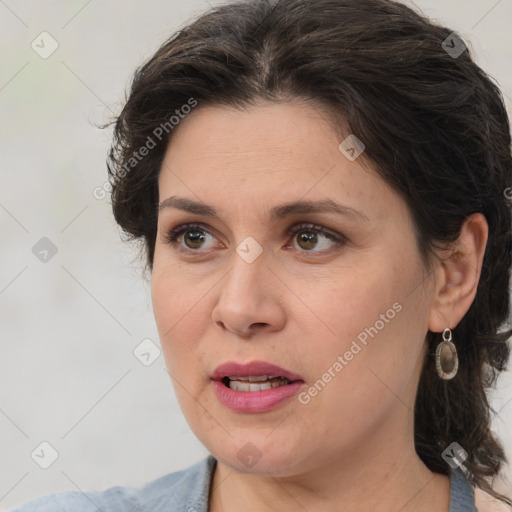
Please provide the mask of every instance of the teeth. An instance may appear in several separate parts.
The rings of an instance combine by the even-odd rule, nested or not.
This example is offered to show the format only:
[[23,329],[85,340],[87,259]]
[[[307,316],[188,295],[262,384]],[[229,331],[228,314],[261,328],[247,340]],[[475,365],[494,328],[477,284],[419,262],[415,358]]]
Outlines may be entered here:
[[267,381],[269,377],[266,375],[262,375],[260,376],[250,376],[246,377],[234,376],[229,376],[229,379],[232,380],[246,381],[253,382],[262,382]]
[[236,391],[249,392],[262,391],[271,389],[285,385],[289,383],[288,379],[280,378],[274,378],[265,382],[255,383],[247,382],[243,382],[239,380],[230,380],[228,384],[229,388]]
[[259,376],[250,376],[246,377],[234,376],[227,377],[231,380],[245,381],[254,382],[263,382],[268,380],[269,379],[280,378],[285,379],[284,377],[274,376],[263,375]]

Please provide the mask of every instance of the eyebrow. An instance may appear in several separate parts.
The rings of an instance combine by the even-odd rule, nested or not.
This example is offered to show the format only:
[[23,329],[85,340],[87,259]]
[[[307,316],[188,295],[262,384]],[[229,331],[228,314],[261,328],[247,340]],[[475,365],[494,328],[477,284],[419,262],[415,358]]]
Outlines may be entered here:
[[[281,219],[293,214],[333,213],[343,216],[351,217],[357,220],[368,222],[369,218],[361,212],[350,207],[337,203],[331,199],[328,198],[314,201],[297,201],[285,203],[272,208],[269,213],[269,220],[272,222],[276,220]],[[215,208],[204,203],[181,197],[172,196],[159,203],[159,211],[169,208],[174,208],[202,216],[219,218],[219,215]]]

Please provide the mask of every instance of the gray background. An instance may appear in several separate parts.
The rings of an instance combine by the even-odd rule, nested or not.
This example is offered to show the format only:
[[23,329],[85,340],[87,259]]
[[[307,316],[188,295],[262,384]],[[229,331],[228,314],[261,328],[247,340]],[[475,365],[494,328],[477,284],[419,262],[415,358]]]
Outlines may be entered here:
[[[120,240],[107,197],[98,200],[93,193],[106,182],[105,158],[111,133],[94,127],[119,111],[131,73],[176,29],[208,7],[206,0],[130,1],[28,1],[0,0],[0,46],[2,53],[0,72],[1,149],[0,228],[1,259],[0,274],[0,327],[2,335],[1,384],[0,506],[4,509],[44,494],[69,490],[100,490],[117,484],[138,486],[169,472],[184,468],[206,456],[208,452],[195,438],[180,411],[161,355],[147,367],[132,352],[145,338],[159,346],[151,305],[149,281],[145,281],[134,249]],[[414,3],[426,14],[458,31],[476,54],[477,62],[500,83],[511,113],[512,0],[483,0],[461,1],[418,0]],[[491,402],[498,412],[492,424],[512,458],[512,381],[510,369],[501,377]],[[58,49],[44,60],[30,45],[45,30],[58,42]],[[50,450],[39,444],[46,440],[58,453],[58,458],[45,470],[38,465],[49,462]],[[43,237],[47,237],[58,251],[45,253]],[[505,492],[504,483],[496,487]]]

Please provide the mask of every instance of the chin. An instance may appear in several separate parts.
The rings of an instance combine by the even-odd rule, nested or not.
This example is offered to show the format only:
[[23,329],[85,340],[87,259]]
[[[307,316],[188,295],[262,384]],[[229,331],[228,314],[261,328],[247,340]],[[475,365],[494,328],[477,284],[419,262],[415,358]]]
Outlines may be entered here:
[[290,453],[295,453],[293,448],[288,449],[281,441],[276,444],[277,438],[270,442],[270,440],[264,438],[269,434],[265,433],[260,442],[258,435],[251,436],[249,435],[245,436],[246,441],[242,441],[234,439],[230,445],[223,444],[219,450],[210,450],[214,457],[234,470],[241,473],[262,474],[270,473],[274,475],[283,473],[283,477],[290,469],[291,463],[296,464],[296,461],[291,461]]

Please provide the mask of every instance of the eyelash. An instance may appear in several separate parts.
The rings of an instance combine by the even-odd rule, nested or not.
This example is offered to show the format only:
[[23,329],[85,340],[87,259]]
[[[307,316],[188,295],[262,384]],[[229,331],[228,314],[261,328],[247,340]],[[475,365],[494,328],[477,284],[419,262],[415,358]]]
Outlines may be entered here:
[[[330,240],[336,243],[335,247],[333,249],[321,251],[309,251],[305,250],[299,251],[304,253],[323,254],[329,253],[340,248],[348,240],[343,235],[327,230],[322,226],[309,223],[302,223],[292,226],[287,232],[287,236],[291,237],[303,231],[310,232],[323,235]],[[174,246],[178,246],[177,248],[180,252],[189,253],[197,253],[201,252],[201,249],[196,249],[184,248],[180,246],[177,240],[180,235],[188,231],[196,230],[200,232],[212,234],[201,225],[192,223],[178,226],[164,235],[164,243]]]

